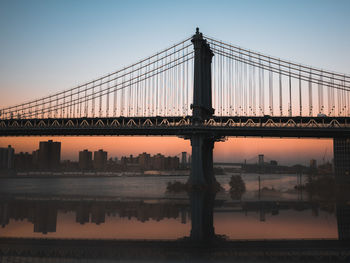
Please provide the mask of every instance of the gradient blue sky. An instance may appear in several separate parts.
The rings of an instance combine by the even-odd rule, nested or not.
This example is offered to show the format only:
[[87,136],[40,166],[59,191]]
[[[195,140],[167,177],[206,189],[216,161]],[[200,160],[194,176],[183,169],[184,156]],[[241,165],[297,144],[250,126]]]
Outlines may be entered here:
[[345,73],[350,73],[350,1],[204,1],[79,1],[54,1],[50,0],[40,1],[1,0],[0,5],[0,107],[18,103],[65,89],[115,70],[141,59],[193,34],[197,25],[206,34],[254,50],[295,61]]

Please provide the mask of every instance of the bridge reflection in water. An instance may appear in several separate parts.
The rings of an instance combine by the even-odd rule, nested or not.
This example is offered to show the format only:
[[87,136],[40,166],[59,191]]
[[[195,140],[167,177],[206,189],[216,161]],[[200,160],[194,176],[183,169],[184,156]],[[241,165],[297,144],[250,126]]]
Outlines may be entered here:
[[[99,231],[100,226],[107,225],[107,229],[116,233],[108,233],[108,238],[128,238],[148,239],[147,232],[143,233],[144,229],[138,227],[140,231],[136,237],[132,229],[127,230],[120,236],[120,229],[127,220],[132,222],[128,226],[151,222],[150,226],[154,227],[153,231],[159,234],[163,231],[165,239],[175,239],[190,236],[192,240],[208,241],[215,238],[214,225],[214,214],[216,219],[215,225],[222,229],[220,224],[225,223],[221,215],[229,214],[229,218],[233,225],[239,222],[240,214],[248,219],[247,214],[254,214],[254,228],[259,228],[261,223],[270,220],[276,225],[276,229],[283,229],[278,225],[286,219],[285,215],[290,215],[300,220],[290,224],[290,228],[305,226],[311,221],[321,224],[321,228],[315,228],[319,233],[315,235],[315,231],[300,233],[295,229],[295,236],[291,235],[289,229],[285,229],[287,233],[266,233],[265,239],[274,239],[279,236],[287,239],[299,236],[303,238],[316,238],[349,239],[349,228],[350,224],[349,215],[350,208],[348,200],[329,201],[273,200],[257,200],[233,201],[221,199],[215,200],[215,194],[207,191],[194,191],[189,194],[189,199],[155,199],[143,200],[130,198],[85,196],[35,195],[2,195],[0,203],[0,214],[3,237],[46,237],[73,238],[74,236],[64,230],[80,225],[93,224],[96,228],[90,227],[90,231]],[[77,231],[74,237],[103,238],[104,233],[96,236],[96,233],[84,233],[81,237]],[[157,223],[165,221],[168,226],[176,227],[176,231],[165,229],[157,230]],[[322,223],[331,223],[333,219],[336,223],[331,230],[322,227]],[[320,214],[328,215],[330,222],[322,222],[323,218],[317,219]],[[246,229],[246,239],[250,239],[255,230]],[[236,239],[235,234],[227,230],[226,239]],[[258,231],[253,239],[257,239],[262,234]],[[23,225],[27,228],[25,232],[21,232]],[[184,227],[178,228],[181,223]],[[221,236],[226,234],[220,231]],[[124,234],[130,232],[129,236]],[[191,223],[189,227],[189,219]]]
[[[244,258],[248,256],[261,257],[304,257],[311,261],[316,254],[318,259],[340,258],[349,259],[350,255],[344,247],[349,246],[350,207],[348,195],[340,192],[329,200],[320,200],[309,197],[308,201],[283,199],[239,200],[228,200],[220,191],[216,194],[210,189],[195,189],[188,194],[188,198],[181,197],[140,199],[131,197],[45,194],[2,194],[0,201],[1,234],[0,245],[0,256],[7,258],[13,257],[45,259],[52,258],[92,258],[145,259],[152,260],[159,257],[165,259],[171,256],[200,259],[203,255],[225,259],[236,256]],[[237,223],[245,227],[246,239],[255,239],[263,237],[264,241],[232,241],[232,239],[242,239],[242,234]],[[254,223],[243,223],[253,218]],[[221,230],[215,234],[214,226]],[[142,252],[134,254],[136,248]],[[150,241],[139,241],[146,238]],[[176,241],[165,241],[173,238]],[[306,242],[305,238],[313,240]],[[149,234],[155,231],[155,235]],[[290,235],[293,231],[295,236]]]
[[[189,254],[196,253],[204,249],[203,253],[208,253],[207,248],[215,248],[238,255],[244,252],[257,254],[267,250],[272,255],[291,256],[290,251],[294,249],[310,260],[311,254],[316,255],[319,260],[322,255],[337,257],[341,255],[349,258],[350,254],[345,253],[343,247],[349,244],[350,214],[349,200],[339,195],[337,199],[322,201],[312,200],[308,201],[296,200],[257,200],[235,201],[219,198],[215,199],[215,194],[211,191],[191,191],[188,198],[152,199],[144,200],[109,196],[45,195],[34,194],[30,195],[2,195],[0,203],[1,232],[0,247],[0,255],[9,258],[14,255],[24,257],[101,257],[101,249],[110,251],[105,256],[119,258],[130,258],[120,250],[132,251],[138,247],[155,257],[160,254],[174,253],[174,246],[181,251],[188,246],[184,254],[189,253],[188,248],[195,249]],[[230,228],[240,228],[236,224],[244,225],[247,239],[251,239],[256,231],[254,239],[263,233],[265,239],[259,243],[255,241],[231,241],[235,234]],[[249,221],[253,216],[254,224],[243,224],[244,220]],[[215,234],[214,225],[221,229],[219,235]],[[149,231],[156,232],[153,242]],[[312,238],[313,241],[303,241],[303,238]],[[290,236],[290,228],[296,236]],[[88,246],[94,246],[96,254]],[[152,240],[146,241],[139,241],[145,238]],[[164,241],[170,238],[177,241]],[[278,232],[285,230],[285,235]],[[268,222],[272,221],[272,229]],[[237,236],[242,237],[238,230]],[[285,241],[290,238],[295,241]],[[191,228],[187,219],[191,221]],[[317,241],[320,237],[324,241]],[[122,239],[130,241],[116,241]],[[229,218],[230,224],[225,221]],[[243,216],[243,220],[237,220]]]

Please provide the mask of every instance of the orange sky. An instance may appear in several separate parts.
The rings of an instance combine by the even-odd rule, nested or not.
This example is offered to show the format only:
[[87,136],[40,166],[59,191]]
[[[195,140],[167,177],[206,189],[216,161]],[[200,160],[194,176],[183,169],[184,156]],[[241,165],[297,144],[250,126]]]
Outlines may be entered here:
[[[119,157],[132,154],[137,155],[145,151],[152,154],[160,153],[173,156],[185,151],[191,153],[191,148],[189,140],[185,140],[177,137],[138,137],[133,137],[0,137],[0,147],[6,147],[9,143],[14,147],[16,152],[26,151],[30,152],[38,148],[39,142],[51,139],[62,142],[62,160],[67,159],[78,160],[78,150],[87,149],[91,151],[102,149],[108,151],[108,157]],[[288,164],[301,163],[308,164],[311,158],[316,159],[320,162],[326,152],[326,160],[331,160],[333,157],[333,143],[331,139],[299,139],[277,138],[230,138],[224,142],[219,142],[215,143],[214,152],[214,161],[242,161],[245,159],[253,161],[253,158],[260,154],[265,154],[266,160],[275,159],[284,164]]]

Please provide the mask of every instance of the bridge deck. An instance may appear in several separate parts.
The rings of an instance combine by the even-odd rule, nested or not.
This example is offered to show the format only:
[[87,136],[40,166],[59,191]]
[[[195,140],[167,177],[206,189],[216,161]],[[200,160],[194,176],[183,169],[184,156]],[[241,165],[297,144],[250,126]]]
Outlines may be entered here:
[[211,135],[214,137],[237,136],[274,137],[306,137],[321,138],[350,137],[350,117],[274,117],[268,116],[258,117],[254,116],[250,117],[243,117],[215,116],[200,124],[193,123],[191,116],[177,117],[168,117],[159,116],[155,117],[120,117],[98,118],[59,118],[37,119],[16,119],[0,120],[0,136],[94,136],[98,135],[107,136],[126,136],[130,135],[155,136],[174,136],[187,137],[194,134],[203,133]]

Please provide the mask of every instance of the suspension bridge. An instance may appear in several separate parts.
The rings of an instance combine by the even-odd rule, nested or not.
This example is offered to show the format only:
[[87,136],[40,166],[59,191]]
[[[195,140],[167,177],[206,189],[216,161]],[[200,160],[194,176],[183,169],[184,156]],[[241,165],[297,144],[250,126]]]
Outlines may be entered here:
[[[119,70],[73,88],[20,104],[0,109],[0,136],[63,135],[166,135],[189,136],[195,132],[212,132],[220,136],[261,136],[294,137],[341,137],[350,135],[350,76],[300,64],[252,51],[205,36],[197,31],[195,35],[138,62]],[[196,117],[195,110],[204,111]],[[200,50],[207,50],[205,57]],[[198,41],[198,49],[193,47]]]
[[196,187],[191,195],[192,211],[192,223],[191,238],[200,240],[213,235],[213,211],[205,207],[214,200],[213,193],[204,194],[196,190],[213,186],[215,179],[213,172],[213,151],[214,143],[228,136],[314,137],[334,138],[334,159],[336,178],[350,177],[350,75],[338,73],[292,62],[239,47],[202,34],[198,28],[194,35],[162,51],[124,68],[73,88],[20,104],[0,109],[0,136],[77,135],[172,135],[191,140],[192,152],[191,174],[189,182]]
[[350,137],[350,75],[338,73],[289,61],[253,51],[204,35],[197,30],[194,35],[136,63],[78,86],[20,104],[0,109],[0,136],[84,135],[170,135],[191,139],[192,145],[199,145],[195,138],[202,135],[210,141],[216,141],[228,136],[313,137],[338,138],[342,140]]

